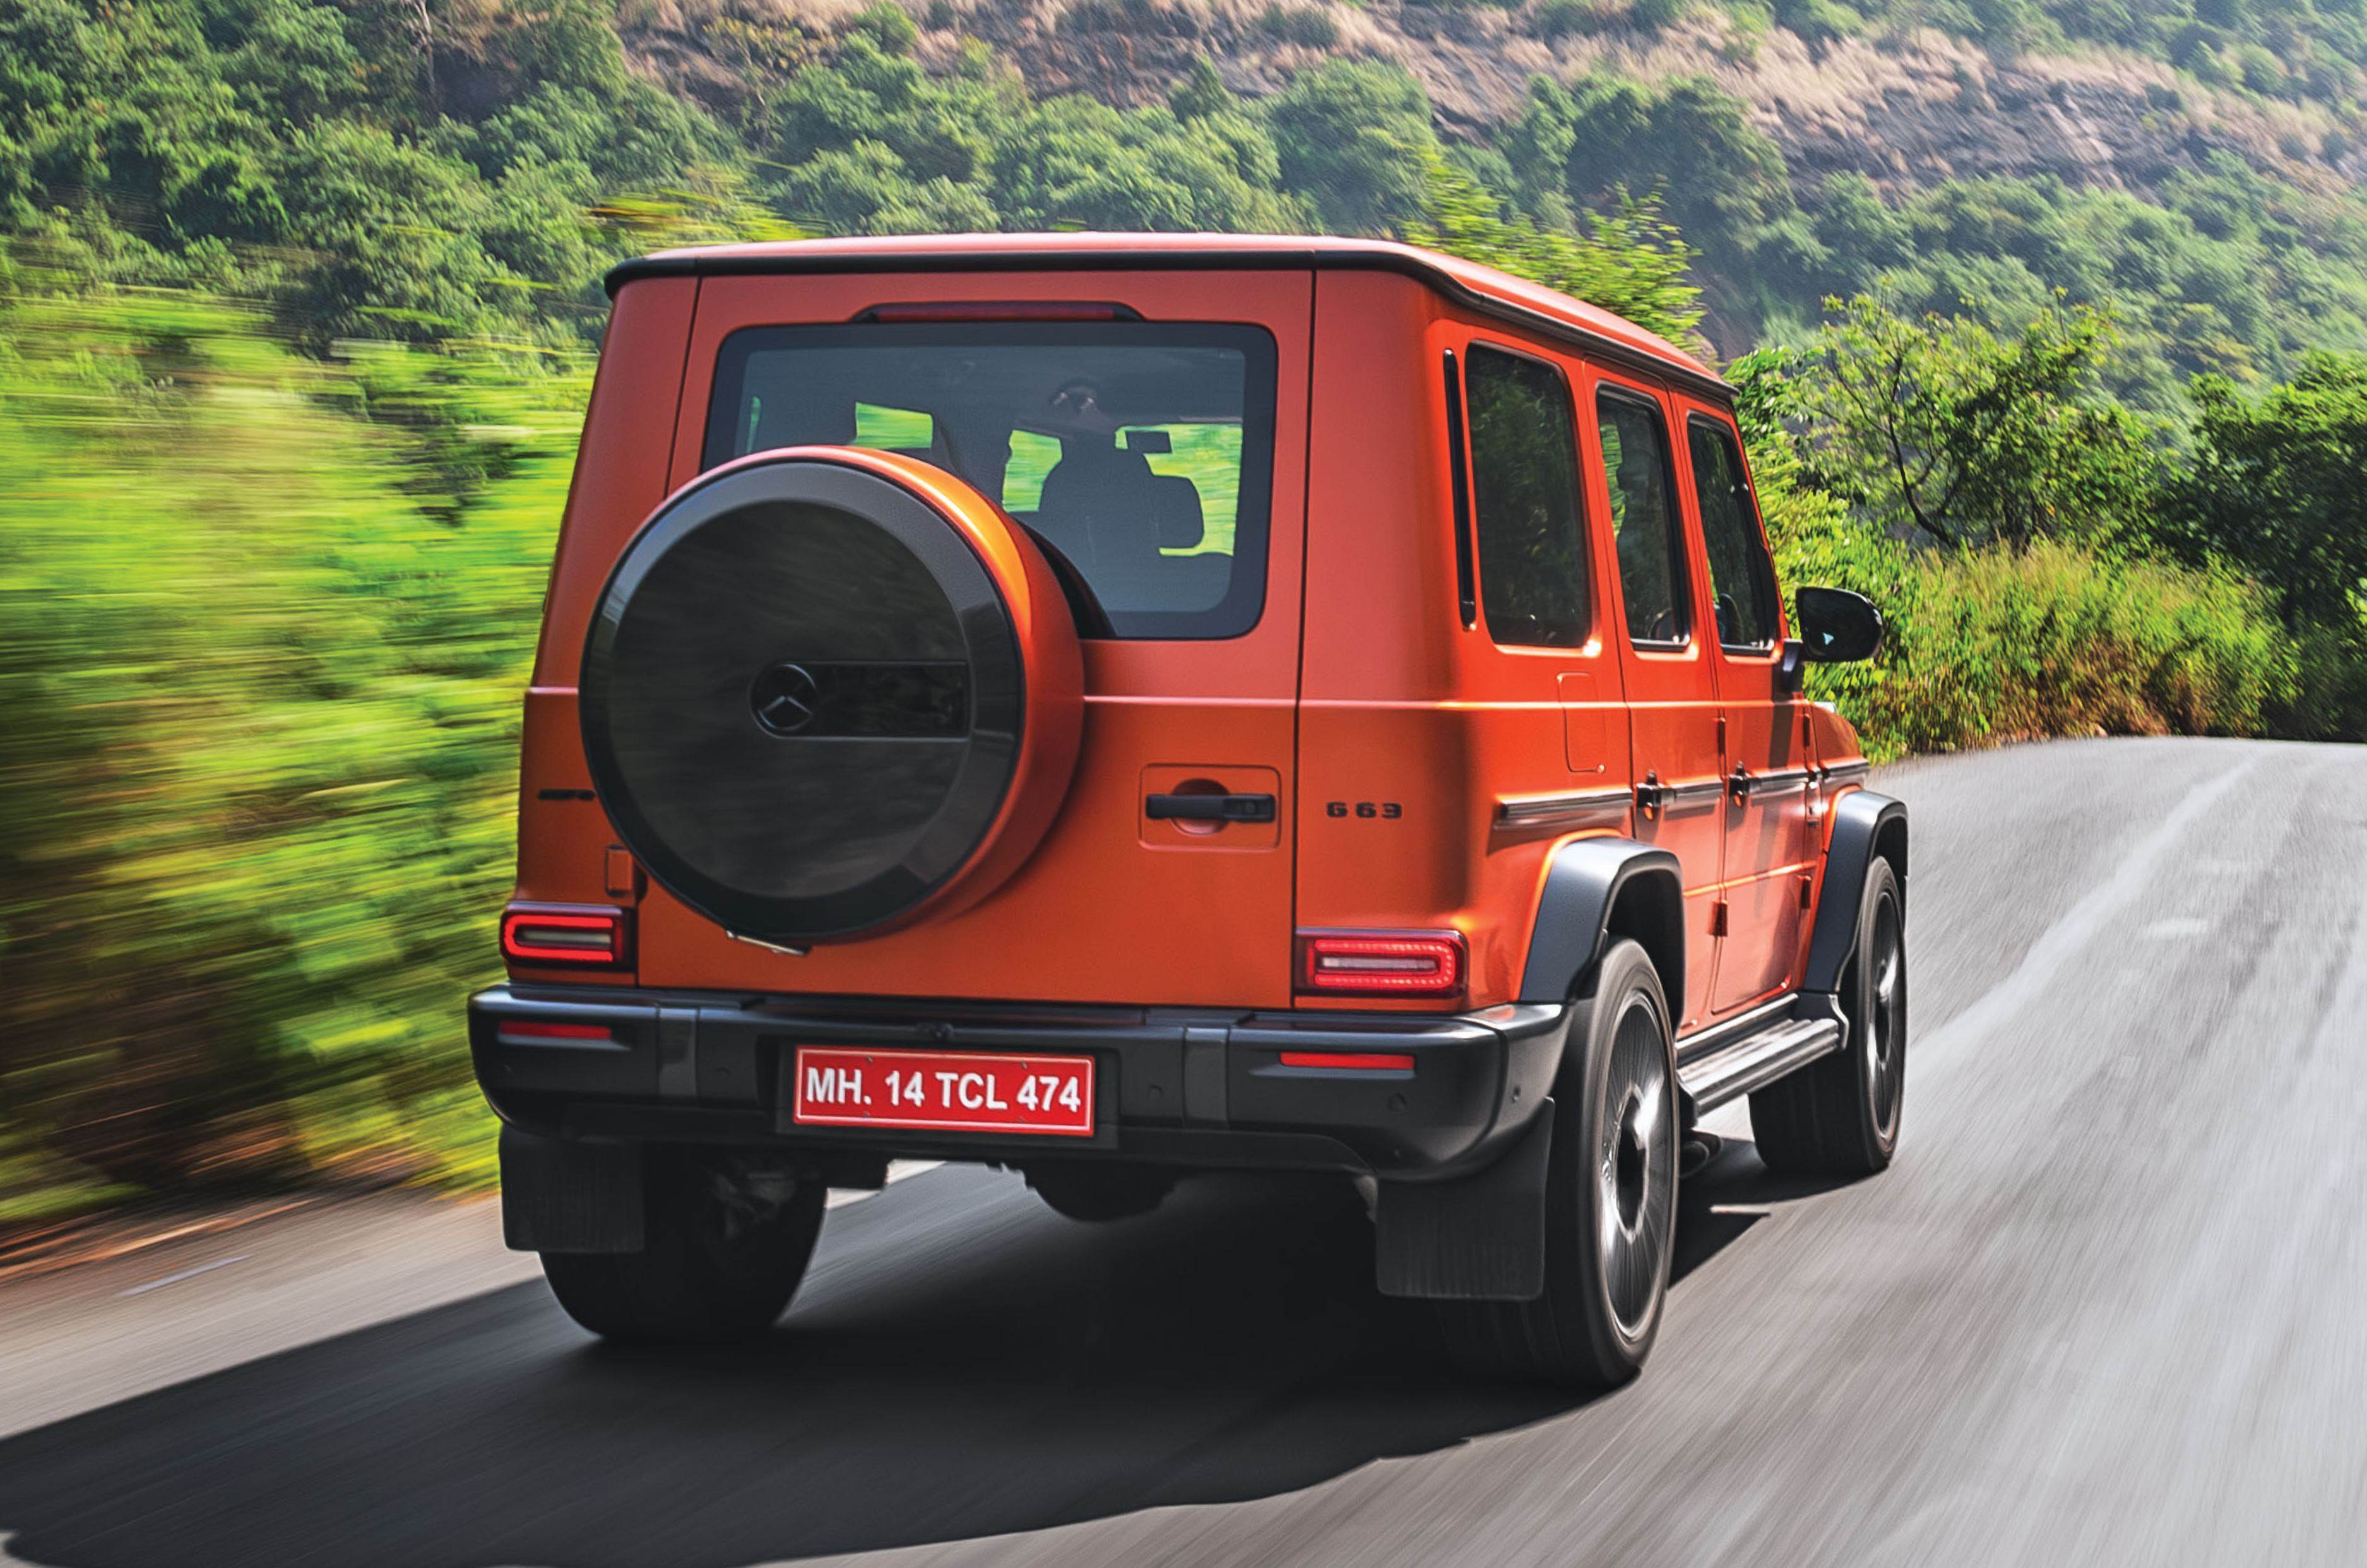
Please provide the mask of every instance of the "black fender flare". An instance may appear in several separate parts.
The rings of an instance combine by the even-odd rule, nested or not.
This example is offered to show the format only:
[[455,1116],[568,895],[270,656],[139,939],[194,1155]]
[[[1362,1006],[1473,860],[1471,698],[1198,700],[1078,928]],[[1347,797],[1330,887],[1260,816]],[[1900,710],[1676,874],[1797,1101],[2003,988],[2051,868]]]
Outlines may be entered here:
[[1857,929],[1866,879],[1875,858],[1891,858],[1900,883],[1902,903],[1907,876],[1908,812],[1903,801],[1860,789],[1845,793],[1831,808],[1832,818],[1802,989],[1806,993],[1835,994],[1858,937]]
[[1545,878],[1517,1000],[1525,1003],[1558,1004],[1569,1000],[1573,981],[1590,971],[1600,958],[1611,934],[1614,915],[1631,891],[1646,896],[1627,908],[1637,927],[1631,932],[1650,952],[1672,1006],[1680,1006],[1684,993],[1684,939],[1682,872],[1672,853],[1624,837],[1600,836],[1569,841],[1553,852]]
[[1543,1290],[1547,1176],[1553,1130],[1553,1088],[1571,1028],[1584,1027],[1588,994],[1573,999],[1574,984],[1586,983],[1614,934],[1637,937],[1652,956],[1672,1006],[1682,1006],[1684,950],[1682,874],[1672,853],[1631,839],[1606,836],[1572,840],[1555,848],[1546,868],[1517,1001],[1563,1009],[1551,1051],[1526,1063],[1530,1119],[1512,1144],[1479,1171],[1440,1182],[1382,1182],[1376,1206],[1376,1283],[1384,1295],[1444,1299],[1531,1300]]

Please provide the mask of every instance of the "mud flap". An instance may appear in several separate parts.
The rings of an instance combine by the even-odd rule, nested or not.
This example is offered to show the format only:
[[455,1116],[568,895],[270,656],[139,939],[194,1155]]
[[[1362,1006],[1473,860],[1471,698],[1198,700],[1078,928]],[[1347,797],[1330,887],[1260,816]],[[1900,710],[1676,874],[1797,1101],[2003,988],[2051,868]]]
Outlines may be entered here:
[[1438,1299],[1528,1301],[1539,1296],[1545,1286],[1546,1195],[1555,1104],[1549,1097],[1539,1107],[1529,1127],[1498,1161],[1473,1175],[1439,1183],[1381,1182],[1376,1215],[1377,1290],[1387,1296]]
[[499,1142],[505,1245],[514,1250],[546,1253],[626,1254],[640,1252],[646,1246],[642,1150],[635,1144],[589,1142],[539,1136],[504,1125]]

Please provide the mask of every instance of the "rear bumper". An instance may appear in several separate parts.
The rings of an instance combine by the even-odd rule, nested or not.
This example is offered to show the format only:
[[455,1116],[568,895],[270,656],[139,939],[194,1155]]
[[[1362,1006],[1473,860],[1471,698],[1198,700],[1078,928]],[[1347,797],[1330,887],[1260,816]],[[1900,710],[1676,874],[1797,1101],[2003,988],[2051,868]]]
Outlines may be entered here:
[[[470,998],[468,1027],[478,1079],[497,1112],[512,1126],[549,1137],[623,1142],[714,1142],[808,1152],[819,1168],[855,1173],[890,1156],[1022,1163],[1036,1157],[1108,1158],[1189,1166],[1342,1170],[1410,1180],[1451,1176],[1483,1166],[1524,1130],[1550,1092],[1570,1016],[1566,1006],[1515,1005],[1454,1016],[866,1002],[593,987],[499,986]],[[1096,1060],[1096,1133],[1089,1139],[798,1127],[790,1119],[787,1062],[798,1044],[1090,1054]],[[1410,1072],[1282,1066],[1283,1051],[1409,1054]],[[502,1025],[519,1020],[603,1026],[608,1040],[504,1040]]]

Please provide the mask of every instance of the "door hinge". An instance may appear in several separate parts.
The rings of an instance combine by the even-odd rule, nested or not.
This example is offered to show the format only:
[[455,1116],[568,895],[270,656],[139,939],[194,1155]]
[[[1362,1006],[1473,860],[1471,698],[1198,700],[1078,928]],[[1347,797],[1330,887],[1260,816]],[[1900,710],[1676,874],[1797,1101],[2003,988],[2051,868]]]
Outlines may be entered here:
[[1637,810],[1646,821],[1657,821],[1667,801],[1667,787],[1661,783],[1656,771],[1648,771],[1645,779],[1633,787]]
[[1722,937],[1728,933],[1728,904],[1727,901],[1719,900],[1713,903],[1710,921],[1710,935]]

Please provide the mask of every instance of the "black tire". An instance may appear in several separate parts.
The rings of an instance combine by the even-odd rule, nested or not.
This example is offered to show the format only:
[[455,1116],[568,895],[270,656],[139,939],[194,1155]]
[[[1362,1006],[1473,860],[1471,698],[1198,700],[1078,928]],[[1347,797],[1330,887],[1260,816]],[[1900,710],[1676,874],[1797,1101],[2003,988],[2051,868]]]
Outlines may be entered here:
[[1604,953],[1580,1004],[1555,1088],[1546,1206],[1546,1288],[1535,1301],[1441,1303],[1450,1355],[1471,1370],[1586,1389],[1611,1388],[1633,1379],[1650,1352],[1661,1319],[1674,1241],[1679,1131],[1670,1010],[1659,975],[1640,946],[1622,938]]
[[1054,1211],[1075,1221],[1102,1222],[1135,1217],[1154,1211],[1175,1187],[1178,1173],[1155,1167],[1113,1164],[1063,1164],[1032,1166],[1025,1171],[1026,1185]]
[[762,1336],[776,1324],[800,1284],[819,1234],[827,1191],[821,1183],[780,1173],[746,1170],[727,1154],[652,1146],[645,1158],[646,1247],[636,1254],[542,1254],[545,1277],[563,1309],[581,1326],[606,1339],[630,1343],[723,1343]]
[[1840,995],[1850,1035],[1844,1048],[1750,1095],[1750,1119],[1761,1159],[1773,1172],[1848,1176],[1872,1175],[1887,1167],[1895,1154],[1902,1112],[1908,1015],[1903,903],[1896,872],[1887,859],[1874,859],[1862,897],[1856,949],[1843,973]]

